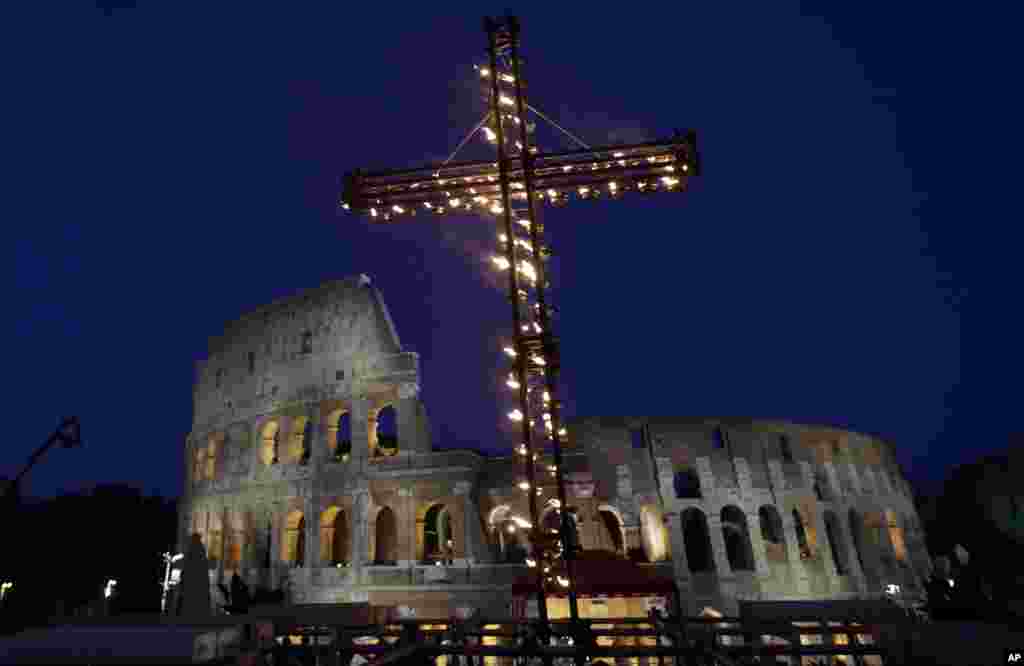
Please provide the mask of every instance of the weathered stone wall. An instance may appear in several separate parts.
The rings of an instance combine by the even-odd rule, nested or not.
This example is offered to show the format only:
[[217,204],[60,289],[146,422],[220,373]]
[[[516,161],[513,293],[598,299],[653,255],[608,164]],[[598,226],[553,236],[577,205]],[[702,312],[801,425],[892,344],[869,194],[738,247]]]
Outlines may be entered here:
[[[187,477],[178,543],[197,530],[210,552],[212,585],[237,572],[252,584],[285,589],[294,602],[420,600],[422,618],[447,606],[506,607],[511,583],[528,571],[522,564],[506,564],[503,550],[513,538],[527,543],[528,530],[514,525],[532,522],[528,494],[517,487],[524,474],[517,458],[487,458],[470,451],[433,452],[422,402],[417,355],[402,348],[380,294],[362,277],[334,282],[244,316],[211,341],[209,358],[198,366],[193,430],[186,441]],[[654,561],[676,579],[688,613],[710,606],[731,614],[740,599],[812,599],[879,595],[886,584],[900,583],[913,595],[931,566],[913,504],[887,444],[869,436],[826,428],[736,419],[609,417],[570,422],[565,464],[568,504],[577,510],[581,546]],[[426,547],[429,510],[442,505],[452,533],[452,566],[437,566]],[[395,408],[397,454],[378,446],[376,415],[386,406]],[[538,521],[558,494],[552,475],[539,473]],[[683,510],[700,510],[707,524],[706,538],[684,530]],[[699,480],[699,497],[677,497],[677,475],[686,472]],[[703,547],[714,571],[693,571],[688,557]],[[776,512],[779,536],[763,532],[760,510]],[[350,451],[340,456],[340,415],[348,414]],[[897,559],[891,535],[902,530],[906,565]],[[300,542],[305,556],[295,562]]]

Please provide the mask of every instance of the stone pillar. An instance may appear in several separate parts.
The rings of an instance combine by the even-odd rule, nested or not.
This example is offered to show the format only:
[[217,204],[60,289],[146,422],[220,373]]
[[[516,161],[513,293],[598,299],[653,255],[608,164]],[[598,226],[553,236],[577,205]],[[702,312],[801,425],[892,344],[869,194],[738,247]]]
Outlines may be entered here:
[[320,560],[320,527],[319,492],[316,499],[308,495],[304,498],[303,507],[303,513],[305,520],[305,560],[302,565],[308,568],[323,566]]
[[828,496],[834,500],[846,494],[839,480],[835,466],[832,462],[825,462],[824,465],[825,476],[829,485],[830,494]]
[[629,465],[615,465],[615,497],[623,499],[632,499],[633,495],[633,473]]
[[756,511],[746,516],[748,532],[754,559],[755,569],[759,577],[765,578],[771,576],[771,571],[768,563],[766,550],[760,527],[759,515]]
[[463,510],[464,514],[464,534],[461,538],[464,542],[463,555],[467,562],[473,563],[482,557],[486,557],[485,546],[479,529],[482,522],[478,507],[473,497],[471,481],[461,481],[456,483],[455,494],[462,497]]
[[421,430],[419,420],[420,413],[419,394],[419,386],[412,382],[405,382],[397,386],[398,399],[395,405],[396,427],[398,442],[398,449],[400,453],[429,453],[429,442],[425,441],[424,434]]
[[707,516],[709,535],[712,547],[713,556],[716,564],[716,568],[720,575],[732,575],[733,571],[729,562],[723,533],[720,513],[717,511],[713,514]]
[[699,479],[702,497],[709,498],[714,495],[715,489],[715,479],[711,464],[709,457],[698,457],[696,460],[696,469]]
[[275,501],[271,506],[271,512],[269,516],[270,544],[270,584],[273,589],[277,588],[281,582],[280,573],[281,564],[282,530],[282,507]]
[[740,493],[740,497],[746,500],[754,497],[749,461],[742,457],[735,457],[733,460],[736,472],[737,484]]
[[365,480],[352,493],[352,533],[351,546],[352,550],[350,561],[354,571],[356,580],[361,580],[361,575],[364,565],[370,559],[369,548],[370,539],[369,534],[370,527],[369,518],[371,511],[371,498]]
[[664,511],[668,511],[670,507],[674,506],[673,500],[675,499],[674,476],[674,468],[671,459],[666,457],[658,457],[656,460],[656,472],[661,491],[662,498],[666,505],[660,508]]
[[366,461],[369,457],[370,435],[370,413],[371,403],[367,397],[354,397],[351,403],[350,420],[352,443],[350,460],[354,469],[365,469]]
[[781,516],[785,537],[787,556],[794,578],[796,591],[803,595],[809,594],[810,590],[809,576],[801,559],[798,539],[793,518],[791,511],[781,511]]
[[687,558],[680,513],[672,512],[665,515],[670,543],[674,574],[678,580],[689,580],[690,574]]
[[396,515],[396,528],[398,532],[397,539],[398,545],[397,562],[398,566],[408,566],[418,561],[418,552],[419,526],[416,519],[416,503],[412,487],[398,487],[397,492],[397,499],[394,508]]
[[848,575],[854,583],[858,591],[862,593],[865,591],[865,582],[864,573],[861,568],[855,547],[850,526],[848,522],[848,511],[843,511],[836,514],[836,526],[839,533],[837,537],[842,543],[845,553],[848,571]]
[[862,487],[856,464],[850,461],[847,465],[848,471],[853,489],[854,494],[860,496],[863,492]]

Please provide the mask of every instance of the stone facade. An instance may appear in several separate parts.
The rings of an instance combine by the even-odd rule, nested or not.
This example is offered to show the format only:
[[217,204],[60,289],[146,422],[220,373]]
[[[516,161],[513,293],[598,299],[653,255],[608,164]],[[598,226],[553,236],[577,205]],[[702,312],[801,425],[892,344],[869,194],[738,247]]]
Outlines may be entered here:
[[[412,608],[419,617],[448,616],[467,606],[507,615],[512,581],[529,571],[516,555],[531,521],[525,493],[516,487],[522,468],[512,457],[485,457],[473,451],[433,451],[420,392],[418,356],[403,348],[381,296],[365,276],[335,282],[262,308],[230,324],[222,337],[211,339],[208,359],[197,366],[194,425],[185,447],[188,471],[178,541],[182,547],[192,533],[200,534],[211,558],[211,584],[228,581],[236,571],[251,584],[284,589],[294,603],[367,602]],[[687,613],[710,607],[732,614],[740,599],[818,599],[880,596],[887,584],[900,583],[909,596],[918,596],[930,566],[917,516],[888,444],[868,436],[830,428],[737,419],[703,418],[662,419],[602,417],[571,421],[565,458],[569,502],[578,509],[580,542],[584,548],[616,551],[677,580]],[[581,603],[596,612],[643,613],[645,606],[614,600]],[[538,481],[542,524],[546,524],[555,490],[553,477]]]

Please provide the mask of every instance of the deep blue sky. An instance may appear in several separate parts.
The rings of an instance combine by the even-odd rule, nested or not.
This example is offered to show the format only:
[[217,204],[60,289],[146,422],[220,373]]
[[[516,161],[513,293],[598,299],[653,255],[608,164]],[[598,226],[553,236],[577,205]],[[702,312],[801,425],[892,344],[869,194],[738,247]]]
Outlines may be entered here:
[[[676,127],[699,130],[705,175],[689,194],[564,208],[545,216],[559,260],[556,280],[570,414],[751,415],[835,424],[890,437],[914,480],[941,480],[950,465],[1004,446],[1019,413],[1018,218],[998,200],[1016,164],[997,155],[1011,111],[990,94],[1012,83],[1008,17],[935,11],[933,4],[858,4],[851,8],[775,3],[679,3],[642,10],[519,5],[533,104],[593,144],[666,136]],[[26,494],[46,495],[103,481],[127,481],[170,496],[181,492],[184,437],[190,428],[192,366],[225,322],[258,305],[330,279],[366,272],[382,290],[405,345],[422,355],[424,396],[439,446],[496,448],[506,444],[502,414],[509,404],[496,373],[510,313],[485,258],[494,237],[493,224],[469,218],[372,227],[362,219],[336,216],[336,180],[352,168],[410,165],[445,157],[483,113],[472,65],[483,57],[482,15],[505,10],[489,3],[378,4],[332,11],[303,9],[186,9],[186,3],[143,3],[107,16],[83,3],[77,9],[5,10],[4,154],[8,170],[0,211],[15,254],[5,383],[10,388],[0,474],[12,475],[66,413],[81,416],[86,448],[55,452],[32,473]]]

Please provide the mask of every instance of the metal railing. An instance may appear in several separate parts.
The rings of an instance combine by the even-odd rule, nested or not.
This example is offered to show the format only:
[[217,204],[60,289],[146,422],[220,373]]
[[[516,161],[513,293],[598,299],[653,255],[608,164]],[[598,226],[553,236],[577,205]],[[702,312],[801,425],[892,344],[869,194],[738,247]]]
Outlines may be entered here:
[[[262,656],[272,655],[275,663],[305,663],[349,665],[354,655],[359,654],[377,666],[436,664],[439,657],[449,666],[455,661],[463,666],[515,666],[542,662],[545,666],[602,662],[609,665],[629,658],[631,663],[671,666],[754,664],[804,664],[815,663],[871,666],[889,663],[887,647],[877,640],[877,626],[856,622],[744,622],[734,617],[714,618],[672,618],[652,624],[651,619],[617,618],[580,620],[587,633],[573,632],[569,621],[552,621],[551,636],[544,640],[543,628],[534,621],[517,619],[425,620],[404,620],[360,627],[294,626],[278,625],[276,632],[278,644],[260,649]],[[601,643],[626,641],[641,644],[609,645]]]

